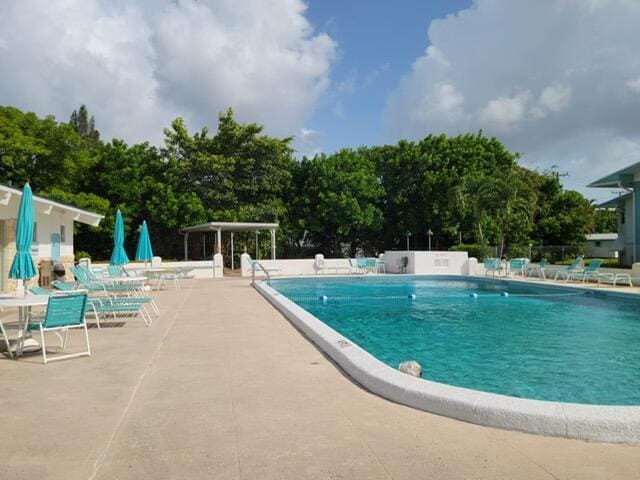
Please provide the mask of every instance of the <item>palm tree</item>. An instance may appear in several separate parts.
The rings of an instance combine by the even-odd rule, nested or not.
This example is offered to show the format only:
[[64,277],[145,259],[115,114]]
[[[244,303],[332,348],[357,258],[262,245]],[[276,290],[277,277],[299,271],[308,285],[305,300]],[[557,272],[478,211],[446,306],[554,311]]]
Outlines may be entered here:
[[460,184],[450,189],[449,194],[452,201],[462,210],[470,210],[474,224],[477,229],[480,244],[485,245],[484,235],[482,226],[486,213],[490,209],[493,199],[492,190],[490,187],[492,181],[490,177],[469,175],[462,178]]
[[535,194],[528,182],[525,181],[517,167],[510,169],[506,174],[490,178],[486,184],[484,190],[486,200],[491,205],[490,210],[497,218],[500,229],[500,257],[502,257],[509,234],[510,225],[515,215],[523,215],[529,219],[533,216],[536,202]]

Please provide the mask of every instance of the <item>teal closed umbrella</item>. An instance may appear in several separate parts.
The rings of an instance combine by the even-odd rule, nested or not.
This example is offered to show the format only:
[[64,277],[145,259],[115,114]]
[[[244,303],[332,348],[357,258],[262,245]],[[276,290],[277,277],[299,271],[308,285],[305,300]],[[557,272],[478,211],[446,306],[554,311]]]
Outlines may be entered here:
[[147,262],[151,261],[153,257],[153,253],[146,221],[143,221],[141,228],[135,256],[135,260]]
[[24,187],[19,207],[16,229],[16,253],[9,272],[9,277],[14,279],[25,280],[36,276],[37,272],[31,253],[31,248],[34,230],[34,208],[31,188],[27,182]]
[[121,212],[120,212],[119,208],[116,213],[114,229],[114,248],[110,260],[110,264],[118,266],[127,264],[129,261],[128,257],[124,249],[124,224]]

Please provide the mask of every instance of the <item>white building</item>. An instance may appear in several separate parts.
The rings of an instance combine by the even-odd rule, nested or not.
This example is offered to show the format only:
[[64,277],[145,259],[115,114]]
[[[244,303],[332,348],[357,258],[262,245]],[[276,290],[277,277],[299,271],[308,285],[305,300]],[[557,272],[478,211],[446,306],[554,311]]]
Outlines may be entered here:
[[[32,254],[39,270],[44,261],[52,260],[63,264],[67,272],[74,261],[74,222],[97,226],[104,216],[92,212],[39,197],[34,195],[35,224],[32,248]],[[4,292],[13,291],[16,285],[15,281],[8,278],[8,273],[16,251],[15,240],[15,229],[22,190],[0,184],[0,291]],[[38,278],[31,280],[27,285],[32,285],[38,282]]]
[[592,234],[587,234],[585,241],[585,256],[591,258],[618,258],[618,247],[616,243],[618,237],[618,233],[594,233]]
[[625,190],[620,196],[597,206],[603,208],[615,208],[618,212],[618,238],[614,244],[614,248],[619,251],[621,264],[629,266],[640,261],[640,161],[623,169],[613,173],[591,183],[588,187],[609,188],[620,188]]

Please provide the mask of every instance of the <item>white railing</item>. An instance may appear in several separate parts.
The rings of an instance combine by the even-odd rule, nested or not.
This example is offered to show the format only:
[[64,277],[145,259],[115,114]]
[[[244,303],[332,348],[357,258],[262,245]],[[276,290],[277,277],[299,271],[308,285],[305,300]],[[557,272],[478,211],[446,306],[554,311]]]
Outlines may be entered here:
[[255,283],[255,279],[256,267],[257,265],[265,274],[267,278],[267,284],[270,285],[270,275],[268,270],[258,261],[253,260],[252,265],[252,285],[256,284]]

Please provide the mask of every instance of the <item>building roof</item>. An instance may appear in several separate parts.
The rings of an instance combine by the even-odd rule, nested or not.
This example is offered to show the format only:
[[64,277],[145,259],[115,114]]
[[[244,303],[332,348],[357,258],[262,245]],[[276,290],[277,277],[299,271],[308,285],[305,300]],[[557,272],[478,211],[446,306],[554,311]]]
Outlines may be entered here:
[[606,176],[590,183],[587,187],[630,187],[635,174],[640,173],[640,161]]
[[602,203],[595,206],[598,208],[616,208],[620,207],[623,202],[632,197],[632,193],[629,192]]
[[[49,214],[55,210],[64,213],[68,213],[73,215],[73,220],[82,223],[93,226],[97,226],[104,217],[104,216],[93,212],[59,202],[54,201],[43,198],[33,194],[34,205],[36,208],[43,207],[42,213]],[[0,184],[0,206],[8,206],[14,196],[19,199],[22,195],[22,190],[2,184]]]
[[592,234],[587,234],[586,236],[586,240],[589,241],[612,241],[617,240],[619,234],[615,233],[594,233]]
[[202,232],[217,231],[217,230],[234,232],[247,231],[272,230],[278,228],[279,224],[275,223],[261,223],[239,222],[208,222],[208,223],[182,228],[181,233],[196,232]]

